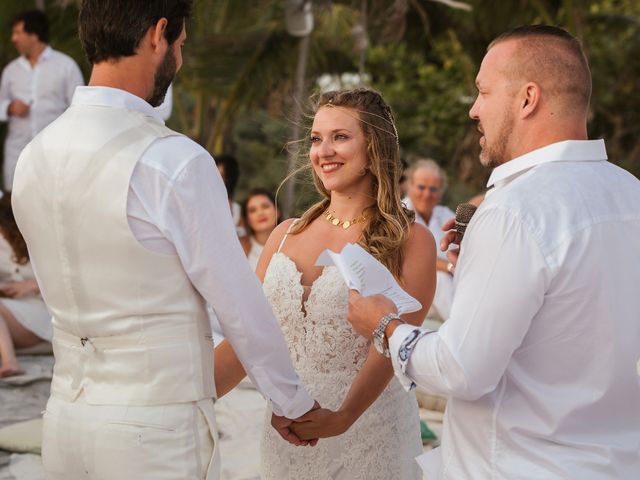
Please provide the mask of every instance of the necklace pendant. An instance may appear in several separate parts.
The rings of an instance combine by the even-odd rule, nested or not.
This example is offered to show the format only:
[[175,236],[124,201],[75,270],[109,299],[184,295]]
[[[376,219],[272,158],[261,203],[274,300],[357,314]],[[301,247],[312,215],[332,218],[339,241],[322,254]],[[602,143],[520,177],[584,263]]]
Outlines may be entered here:
[[341,221],[337,218],[334,218],[331,223],[335,226],[338,226],[340,222]]
[[347,220],[343,223],[342,228],[345,229],[349,228],[351,226],[352,222]]

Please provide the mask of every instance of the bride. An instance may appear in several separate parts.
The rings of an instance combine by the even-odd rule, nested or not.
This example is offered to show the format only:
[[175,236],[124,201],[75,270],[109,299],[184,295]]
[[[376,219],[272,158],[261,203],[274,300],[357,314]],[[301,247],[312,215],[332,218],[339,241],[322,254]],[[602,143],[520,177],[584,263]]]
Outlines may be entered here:
[[[311,412],[290,425],[291,434],[302,440],[323,439],[313,448],[294,447],[269,428],[270,411],[266,417],[262,446],[263,479],[416,479],[423,478],[414,457],[421,453],[418,411],[414,394],[405,392],[393,375],[391,363],[353,330],[347,320],[348,290],[336,267],[315,267],[315,260],[325,248],[338,252],[348,243],[358,243],[370,252],[392,272],[406,291],[421,302],[422,310],[404,316],[403,321],[420,325],[434,296],[436,244],[427,229],[413,223],[413,216],[401,204],[398,183],[400,168],[397,135],[390,108],[376,91],[361,89],[321,94],[317,103],[310,138],[309,156],[315,184],[323,199],[304,213],[299,220],[286,220],[274,230],[266,244],[256,270],[288,343],[292,360],[305,386],[323,408]],[[216,384],[218,395],[222,396],[240,381],[244,373],[230,346],[224,342],[216,350]]]

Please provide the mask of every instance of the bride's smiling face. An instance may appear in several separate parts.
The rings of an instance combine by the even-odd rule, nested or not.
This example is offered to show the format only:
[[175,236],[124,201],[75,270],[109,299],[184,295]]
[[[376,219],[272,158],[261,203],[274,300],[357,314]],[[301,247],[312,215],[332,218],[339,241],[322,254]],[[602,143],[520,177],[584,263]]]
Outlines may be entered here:
[[319,109],[315,115],[311,132],[311,138],[310,159],[315,172],[322,182],[326,190],[339,192],[364,191],[370,190],[373,177],[367,168],[366,141],[365,135],[361,127],[357,112],[349,108],[324,106]]

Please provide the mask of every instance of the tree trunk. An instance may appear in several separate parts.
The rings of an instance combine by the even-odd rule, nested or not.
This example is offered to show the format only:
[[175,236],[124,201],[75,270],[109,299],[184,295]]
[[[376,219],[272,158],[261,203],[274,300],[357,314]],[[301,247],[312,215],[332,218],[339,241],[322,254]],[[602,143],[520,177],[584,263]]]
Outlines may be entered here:
[[293,213],[295,202],[295,171],[300,148],[297,142],[300,138],[300,130],[302,118],[302,106],[305,93],[306,70],[309,47],[310,36],[308,35],[300,38],[293,99],[293,109],[291,133],[290,138],[292,143],[288,151],[288,155],[287,182],[285,188],[285,195],[283,205],[284,218],[289,218]]

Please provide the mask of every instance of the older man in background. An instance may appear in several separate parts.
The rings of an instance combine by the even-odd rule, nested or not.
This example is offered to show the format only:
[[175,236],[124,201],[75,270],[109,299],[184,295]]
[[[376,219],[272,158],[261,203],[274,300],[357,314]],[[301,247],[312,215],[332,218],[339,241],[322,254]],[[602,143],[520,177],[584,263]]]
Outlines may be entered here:
[[9,121],[9,129],[4,148],[4,190],[11,191],[15,168],[20,152],[40,131],[58,117],[70,105],[75,88],[84,83],[81,72],[74,60],[49,46],[49,28],[48,21],[44,13],[38,10],[34,10],[21,13],[13,19],[11,40],[20,56],[8,64],[2,73],[0,84],[0,121]]
[[[412,165],[409,171],[409,186],[408,190],[409,198],[405,202],[407,208],[415,210],[416,216],[416,223],[422,224],[430,230],[438,245],[443,235],[442,225],[455,216],[454,212],[446,206],[440,204],[447,185],[447,173],[432,159],[420,159]],[[426,318],[442,322],[447,319],[450,312],[453,295],[452,265],[447,258],[446,252],[438,252],[436,263],[437,276],[436,291],[432,305]]]

